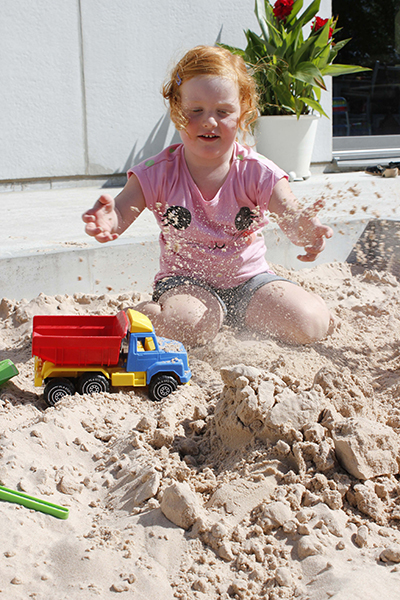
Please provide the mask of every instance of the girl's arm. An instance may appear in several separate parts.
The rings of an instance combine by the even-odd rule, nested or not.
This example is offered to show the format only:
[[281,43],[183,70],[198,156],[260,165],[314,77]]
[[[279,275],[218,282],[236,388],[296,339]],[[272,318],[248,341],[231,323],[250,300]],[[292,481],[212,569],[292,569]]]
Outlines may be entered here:
[[325,238],[330,238],[334,235],[331,228],[322,224],[317,216],[318,212],[325,206],[323,200],[318,200],[312,205],[304,209],[300,207],[286,179],[281,179],[275,186],[272,193],[269,205],[269,211],[276,215],[279,226],[291,241],[295,245],[304,247],[305,255],[297,255],[298,259],[305,262],[310,262],[315,260],[325,247]]
[[122,191],[114,198],[107,194],[101,195],[95,204],[93,208],[85,212],[82,216],[83,221],[86,223],[85,228],[86,233],[102,243],[117,239],[136,219],[145,208],[145,201],[140,183],[136,175],[132,174]]

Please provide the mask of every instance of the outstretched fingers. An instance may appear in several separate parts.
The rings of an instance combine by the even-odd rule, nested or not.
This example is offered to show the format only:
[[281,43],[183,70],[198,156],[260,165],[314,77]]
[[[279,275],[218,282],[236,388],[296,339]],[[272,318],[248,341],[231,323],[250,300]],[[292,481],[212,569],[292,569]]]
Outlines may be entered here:
[[303,262],[311,262],[315,261],[324,248],[321,248],[321,250],[316,251],[306,248],[305,249],[305,254],[301,255],[297,255],[297,259]]
[[307,262],[311,262],[315,260],[318,256],[325,248],[325,238],[320,238],[313,244],[305,245],[304,248],[305,254],[296,256],[300,261]]
[[118,234],[114,233],[113,234],[109,232],[104,230],[100,227],[92,226],[88,223],[85,228],[85,232],[89,235],[95,238],[99,243],[104,243],[115,240],[119,237]]
[[304,245],[305,254],[296,256],[300,261],[307,262],[313,262],[324,249],[326,244],[325,239],[330,239],[333,235],[333,230],[328,226],[321,223],[318,217],[318,213],[325,205],[324,200],[320,199],[302,211],[302,228],[305,235],[306,242]]
[[114,240],[118,238],[118,234],[114,232],[116,225],[116,219],[114,199],[109,195],[103,194],[96,202],[92,209],[90,209],[83,214],[82,219],[85,224],[85,231],[89,236],[94,237],[98,241],[102,243]]

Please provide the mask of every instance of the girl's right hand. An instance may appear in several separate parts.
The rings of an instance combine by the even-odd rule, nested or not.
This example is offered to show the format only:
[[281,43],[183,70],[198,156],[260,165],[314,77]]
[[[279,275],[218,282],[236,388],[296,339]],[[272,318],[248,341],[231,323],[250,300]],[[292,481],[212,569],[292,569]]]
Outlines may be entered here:
[[103,194],[96,202],[93,208],[85,212],[82,216],[82,220],[86,223],[85,228],[85,232],[90,236],[94,237],[98,242],[103,243],[117,239],[119,236],[117,232],[118,224],[118,216],[115,207],[115,202],[113,197],[107,194]]

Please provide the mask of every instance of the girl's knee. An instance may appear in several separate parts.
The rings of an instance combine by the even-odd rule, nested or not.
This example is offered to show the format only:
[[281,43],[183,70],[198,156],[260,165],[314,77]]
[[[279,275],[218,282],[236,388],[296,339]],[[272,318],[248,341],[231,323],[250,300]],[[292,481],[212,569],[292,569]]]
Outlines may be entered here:
[[203,345],[212,340],[218,332],[222,324],[223,318],[223,312],[218,300],[205,290],[196,288],[187,293],[183,291],[172,290],[162,295],[158,303],[152,302],[143,303],[135,308],[147,315],[152,322],[157,334],[180,341],[188,347]]
[[154,325],[153,321],[159,316],[161,311],[161,307],[159,303],[152,301],[144,301],[134,306],[134,310],[136,310],[142,313],[148,317],[152,321],[153,327]]
[[327,335],[331,333],[333,329],[333,318],[324,300],[318,296],[312,294],[310,302],[302,306],[300,315],[299,324],[300,326],[298,334],[299,338],[299,342],[304,344],[311,343],[324,339]]
[[287,282],[275,282],[265,286],[255,293],[249,305],[246,317],[246,323],[250,328],[261,332],[270,333],[282,341],[295,344],[307,344],[321,340],[329,333],[332,326],[331,314],[323,299],[316,295],[308,292],[300,287]]

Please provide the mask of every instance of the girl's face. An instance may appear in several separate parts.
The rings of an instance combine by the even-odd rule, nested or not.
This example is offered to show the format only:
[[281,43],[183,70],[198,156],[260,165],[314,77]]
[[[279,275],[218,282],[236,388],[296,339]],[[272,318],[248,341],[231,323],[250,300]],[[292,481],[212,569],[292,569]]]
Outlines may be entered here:
[[232,80],[227,78],[210,76],[198,76],[181,83],[181,99],[183,111],[188,120],[186,128],[180,132],[182,141],[185,147],[185,157],[202,163],[220,159],[229,161],[232,155],[234,142],[236,138],[241,112],[238,84]]

